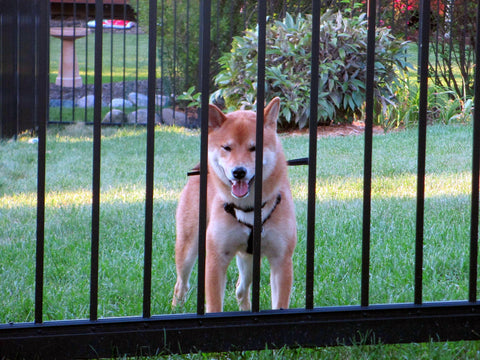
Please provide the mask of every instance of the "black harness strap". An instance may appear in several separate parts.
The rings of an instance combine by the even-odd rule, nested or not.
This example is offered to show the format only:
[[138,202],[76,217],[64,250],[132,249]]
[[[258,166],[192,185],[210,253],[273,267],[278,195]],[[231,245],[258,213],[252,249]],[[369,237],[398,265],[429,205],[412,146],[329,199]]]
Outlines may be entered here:
[[[246,209],[240,208],[236,206],[232,203],[224,203],[224,209],[227,213],[231,215],[241,224],[248,227],[250,229],[250,233],[247,242],[247,248],[246,252],[249,254],[253,254],[253,225],[245,222],[237,218],[235,211],[236,209],[245,212],[251,212],[255,209],[250,207]],[[272,209],[266,218],[262,221],[262,227],[265,223],[271,216],[280,202],[281,202],[281,194],[278,194],[276,201]],[[266,204],[266,203],[262,204],[262,209]]]
[[[308,165],[309,163],[309,158],[298,158],[300,159],[296,159],[288,160],[287,163],[288,166],[293,166]],[[198,165],[193,168],[193,169],[188,172],[187,171],[187,176],[195,176],[200,175],[200,169],[199,165]]]

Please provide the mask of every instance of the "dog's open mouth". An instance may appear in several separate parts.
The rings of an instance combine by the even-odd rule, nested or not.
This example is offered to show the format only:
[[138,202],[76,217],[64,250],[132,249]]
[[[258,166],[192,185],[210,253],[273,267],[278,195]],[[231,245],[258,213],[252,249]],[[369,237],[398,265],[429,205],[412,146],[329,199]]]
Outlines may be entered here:
[[232,195],[237,198],[242,198],[248,195],[250,190],[250,185],[252,182],[254,178],[253,178],[249,180],[251,181],[239,180],[235,180],[231,181],[232,185],[231,190]]

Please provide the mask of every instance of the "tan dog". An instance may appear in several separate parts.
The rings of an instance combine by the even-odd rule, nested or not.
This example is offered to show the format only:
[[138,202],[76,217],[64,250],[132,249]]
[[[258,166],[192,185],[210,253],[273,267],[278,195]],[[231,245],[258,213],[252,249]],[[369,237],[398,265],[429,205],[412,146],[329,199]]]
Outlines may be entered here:
[[[236,291],[237,299],[241,310],[249,310],[251,306],[249,293],[252,280],[252,238],[254,197],[256,122],[256,112],[238,110],[225,116],[215,105],[210,105],[209,114],[208,174],[207,211],[205,296],[207,312],[222,312],[227,268],[232,259],[236,256],[239,275]],[[262,216],[263,226],[261,245],[262,256],[266,256],[270,264],[271,272],[272,305],[273,309],[288,308],[293,277],[292,257],[296,242],[296,222],[293,202],[287,175],[287,165],[281,144],[276,134],[276,125],[280,107],[280,98],[274,98],[264,110],[264,130]],[[199,176],[191,176],[182,192],[176,214],[177,227],[176,256],[177,280],[174,291],[173,306],[184,301],[189,287],[189,278],[198,253]]]

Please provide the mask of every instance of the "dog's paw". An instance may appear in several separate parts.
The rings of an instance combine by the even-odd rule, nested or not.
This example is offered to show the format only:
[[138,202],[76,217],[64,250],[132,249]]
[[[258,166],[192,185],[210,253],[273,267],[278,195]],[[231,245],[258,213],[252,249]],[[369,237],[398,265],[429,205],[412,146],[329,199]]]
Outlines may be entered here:
[[183,305],[184,301],[183,299],[178,299],[176,295],[174,295],[172,301],[172,308],[177,308],[175,307]]
[[178,306],[183,306],[185,302],[187,293],[190,287],[180,284],[177,282],[174,289],[174,293],[172,301],[172,307],[175,308]]
[[244,288],[242,285],[241,287],[240,280],[237,284],[236,294],[237,302],[241,311],[250,311],[251,309],[251,305],[248,288]]

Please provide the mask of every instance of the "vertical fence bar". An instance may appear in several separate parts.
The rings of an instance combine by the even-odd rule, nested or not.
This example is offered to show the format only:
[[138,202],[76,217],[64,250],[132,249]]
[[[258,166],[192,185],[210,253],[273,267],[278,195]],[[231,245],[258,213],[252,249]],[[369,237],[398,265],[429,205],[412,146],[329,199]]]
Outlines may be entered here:
[[[452,65],[453,50],[454,28],[454,24],[457,20],[454,15],[454,11],[453,10],[455,6],[454,2],[448,4],[448,12],[450,19],[449,24],[449,28],[448,32],[450,33],[448,44],[449,42],[448,51],[448,60],[447,62],[449,69]],[[454,81],[454,77],[451,71],[448,72],[447,86],[450,87],[452,86],[452,81]]]
[[317,140],[318,103],[319,85],[319,52],[320,18],[320,0],[312,0],[312,47],[311,70],[311,86],[310,109],[309,132],[309,158],[308,181],[307,239],[306,270],[306,309],[313,309],[314,303],[314,298],[313,294],[314,290],[315,256],[315,225],[316,183]]
[[[161,5],[160,24],[161,28],[160,33],[160,85],[160,94],[164,96],[164,79],[165,75],[164,70],[164,54],[165,25],[164,27],[165,21],[165,1],[161,0]],[[163,123],[163,111],[160,111],[160,122]]]
[[154,161],[155,139],[155,101],[156,79],[156,35],[157,9],[156,0],[149,0],[149,28],[148,51],[148,91],[147,118],[147,137],[146,178],[145,233],[144,266],[144,282],[143,305],[143,316],[147,318],[151,316],[151,285],[152,263],[153,212],[154,178]]
[[244,0],[242,8],[244,9],[243,12],[243,28],[246,29],[248,24],[247,23],[247,10],[248,0]]
[[[135,48],[135,80],[135,104],[138,104],[138,94],[139,88],[138,84],[139,78],[139,26],[136,26],[135,35],[136,33]],[[135,14],[136,12],[138,15],[139,9],[139,0],[136,0]],[[138,120],[138,111],[136,111],[135,114],[135,118],[134,123],[137,124]]]
[[39,12],[39,23],[37,29],[36,54],[38,54],[36,65],[36,89],[37,103],[35,115],[38,128],[38,157],[37,180],[37,207],[36,240],[36,265],[35,288],[35,323],[43,323],[43,299],[44,277],[44,242],[45,238],[44,234],[45,222],[45,189],[46,167],[46,125],[48,117],[48,104],[49,82],[48,78],[49,70],[49,37],[48,33],[49,29],[49,3],[42,1],[36,1],[36,5]]
[[440,84],[440,82],[438,74],[440,64],[439,57],[439,41],[441,24],[440,13],[440,2],[441,1],[437,0],[435,12],[435,20],[436,24],[435,29],[435,44],[434,48],[435,58],[434,75],[435,73],[434,80],[435,84]]
[[216,18],[215,33],[215,45],[216,43],[215,49],[215,53],[213,56],[218,59],[220,50],[218,43],[219,45],[220,35],[220,16],[221,18],[220,11],[221,6],[220,4],[220,0],[216,0],[216,7],[214,17]]
[[480,62],[480,44],[477,39],[480,39],[480,1],[477,1],[476,38],[475,60],[476,64],[475,70],[474,95],[474,108],[473,131],[472,180],[471,216],[471,225],[470,264],[469,287],[469,302],[476,302],[477,295],[478,240],[479,210],[479,187],[480,165],[480,72],[478,65]]
[[[186,9],[186,27],[185,32],[186,36],[185,43],[186,50],[185,59],[185,75],[184,79],[185,83],[185,89],[189,88],[189,70],[190,48],[190,0],[187,0]],[[188,124],[188,113],[189,112],[185,111],[184,118],[186,124]]]
[[94,111],[93,156],[92,197],[92,227],[91,250],[91,267],[90,300],[90,320],[97,320],[98,316],[98,281],[99,259],[99,233],[100,211],[100,191],[101,149],[101,121],[102,85],[102,52],[103,30],[102,22],[103,20],[103,1],[96,0],[95,7],[95,36],[94,81]]
[[[126,59],[127,55],[126,42],[126,33],[127,29],[126,27],[127,15],[126,11],[127,7],[127,3],[126,0],[124,0],[123,5],[123,19],[124,23],[123,30],[123,71],[122,78],[123,82],[122,91],[122,98],[126,100]],[[125,115],[126,102],[122,100],[122,111]]]
[[[85,34],[85,57],[84,59],[85,63],[84,92],[83,96],[87,99],[88,93],[88,79],[89,71],[88,73],[89,65],[88,59],[89,45],[89,33],[88,29],[89,13],[89,5],[88,0],[85,4],[85,22],[87,25],[87,30]],[[88,102],[86,101],[83,109],[84,113],[84,123],[88,123]]]
[[200,4],[200,77],[201,99],[201,137],[200,182],[199,219],[198,268],[198,278],[197,282],[198,286],[197,297],[197,314],[202,316],[205,312],[205,265],[206,243],[206,225],[207,196],[208,132],[209,96],[210,51],[210,44],[211,0],[202,0]]
[[376,0],[369,0],[367,5],[368,21],[367,46],[366,95],[365,139],[364,148],[364,182],[363,205],[362,245],[362,259],[361,282],[361,306],[369,306],[370,264],[370,237],[371,215],[371,193],[372,171],[372,147],[374,95],[375,50]]
[[[114,47],[114,30],[113,26],[114,16],[114,6],[113,1],[110,6],[110,20],[112,21],[112,25],[110,28],[110,83],[110,102],[109,123],[112,124],[113,122],[113,102],[112,104],[113,96],[113,87],[114,83],[113,72],[114,65],[113,67]],[[100,23],[101,27],[103,27],[103,23]]]
[[172,82],[171,86],[173,96],[172,101],[173,118],[175,119],[176,96],[177,68],[178,59],[177,54],[177,23],[178,19],[177,14],[177,2],[175,1],[173,5],[173,15],[174,19],[173,30],[173,48],[172,71]]
[[[64,56],[64,43],[61,39],[60,42],[60,60],[58,65],[61,79],[59,86],[60,86],[60,110],[59,114],[60,118],[60,122],[65,122],[63,121],[64,99],[64,88],[63,84],[64,84],[63,80],[64,76],[64,69],[62,65],[63,64]],[[60,8],[61,8],[60,22],[61,32],[61,38],[63,38],[64,34],[64,13],[65,15],[64,1],[62,0]]]
[[[70,75],[71,76],[73,80],[72,93],[72,102],[73,100],[72,113],[71,122],[75,122],[75,104],[76,86],[75,82],[76,74],[75,72],[76,66],[72,66],[72,71]],[[77,17],[76,11],[77,7],[75,3],[74,3],[72,7],[73,13],[73,34],[74,38],[76,37],[76,33],[77,27],[76,23]],[[73,41],[73,52],[74,64],[77,64],[76,45],[76,41]]]
[[[234,27],[232,23],[229,28],[229,34],[228,41],[231,45],[233,39],[233,35]],[[231,18],[233,19],[234,15],[234,7],[235,3],[232,1],[230,2],[230,6],[229,13]]]
[[258,4],[258,41],[257,86],[256,130],[256,140],[255,167],[254,219],[253,238],[253,272],[252,295],[252,312],[259,312],[260,308],[259,303],[260,281],[261,243],[262,221],[261,207],[262,201],[263,158],[263,134],[264,114],[265,92],[265,63],[266,41],[266,0],[260,0]]
[[429,53],[430,8],[430,0],[422,0],[421,4],[420,23],[419,63],[420,96],[419,101],[419,128],[417,182],[417,198],[416,221],[416,238],[415,261],[415,280],[414,303],[418,305],[422,303],[423,283],[423,256],[424,234],[424,216],[425,194],[425,178],[426,146],[427,115],[428,95],[428,75]]

